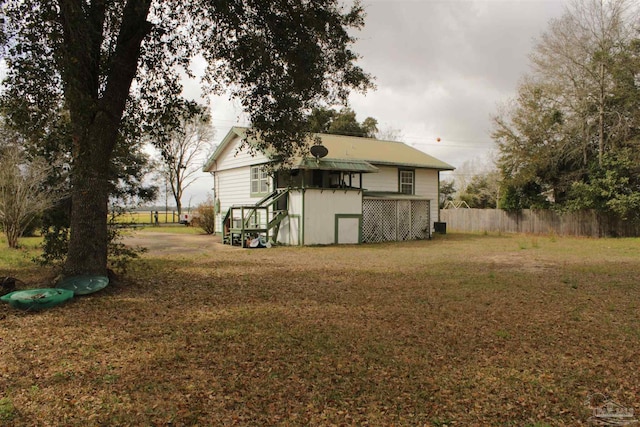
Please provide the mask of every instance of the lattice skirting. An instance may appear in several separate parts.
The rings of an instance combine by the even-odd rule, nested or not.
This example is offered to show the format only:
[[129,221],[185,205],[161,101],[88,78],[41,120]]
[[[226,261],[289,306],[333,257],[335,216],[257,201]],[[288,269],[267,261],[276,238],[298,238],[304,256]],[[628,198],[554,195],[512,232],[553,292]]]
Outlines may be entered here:
[[398,200],[376,199],[363,199],[362,242],[373,242],[396,241],[424,239],[429,237],[430,217],[429,219],[430,205],[429,200]]

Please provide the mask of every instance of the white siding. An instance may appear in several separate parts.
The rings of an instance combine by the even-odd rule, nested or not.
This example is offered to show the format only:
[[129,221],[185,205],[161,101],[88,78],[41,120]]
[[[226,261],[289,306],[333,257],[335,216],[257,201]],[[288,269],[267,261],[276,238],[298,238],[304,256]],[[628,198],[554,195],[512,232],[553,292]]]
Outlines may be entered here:
[[240,137],[235,137],[225,148],[218,158],[215,165],[215,170],[220,171],[245,167],[258,164],[267,163],[268,159],[261,153],[256,153],[253,157],[246,149],[246,148],[241,151],[237,151],[242,141]]
[[[233,205],[252,205],[259,201],[262,197],[251,197],[250,192],[250,166],[261,164],[268,162],[268,160],[263,154],[259,153],[251,156],[245,148],[240,151],[238,150],[242,141],[240,137],[236,136],[224,149],[220,154],[214,166],[214,185],[216,197],[220,203],[220,211],[216,225],[218,230],[223,230],[222,221],[228,210]],[[273,184],[270,181],[270,192]]]
[[433,223],[438,221],[439,205],[438,197],[439,177],[437,170],[425,169],[417,169],[415,179],[415,194],[426,197],[431,201],[430,206],[430,214],[431,226],[433,229]]
[[301,243],[300,239],[301,235],[301,217],[286,216],[282,221],[276,241],[281,244],[292,245],[300,245]]
[[[332,244],[336,243],[335,234],[336,214],[351,215],[362,215],[362,192],[358,191],[332,190],[325,190],[307,189],[304,194],[304,222],[303,220],[304,234],[303,238],[305,245],[317,244]],[[345,232],[350,233],[347,228]]]
[[284,244],[293,245],[297,245],[301,244],[301,237],[303,196],[303,192],[300,190],[290,190],[288,197],[288,216],[284,218],[281,224],[278,236],[277,237],[277,241]]
[[363,174],[362,180],[363,182],[363,189],[369,191],[392,192],[398,192],[398,168],[394,167],[378,166],[379,170],[377,173],[369,173]]
[[251,197],[250,192],[250,167],[244,167],[233,169],[215,172],[215,181],[214,183],[215,193],[220,203],[220,212],[216,225],[218,230],[223,230],[222,225],[222,220],[231,206],[236,205],[252,205],[258,202],[263,197]]

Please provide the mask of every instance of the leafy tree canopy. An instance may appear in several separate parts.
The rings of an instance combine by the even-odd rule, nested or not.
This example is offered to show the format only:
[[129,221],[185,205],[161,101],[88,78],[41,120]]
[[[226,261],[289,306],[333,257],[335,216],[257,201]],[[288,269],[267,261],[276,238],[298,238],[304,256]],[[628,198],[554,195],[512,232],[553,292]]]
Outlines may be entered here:
[[439,184],[439,205],[441,209],[445,206],[446,202],[454,200],[454,196],[456,192],[455,184],[454,180],[442,180]]
[[357,56],[351,49],[354,38],[352,31],[364,25],[363,9],[357,1],[349,8],[344,8],[338,0],[216,0],[212,1],[148,0],[0,0],[4,16],[0,41],[8,71],[3,96],[25,103],[26,118],[34,129],[47,128],[63,105],[69,116],[69,132],[71,137],[70,176],[72,189],[71,230],[65,274],[102,274],[106,273],[107,207],[109,192],[109,176],[122,127],[128,122],[133,127],[152,135],[160,146],[169,138],[163,130],[177,127],[182,89],[180,81],[182,72],[192,75],[189,68],[192,58],[201,54],[208,63],[203,83],[208,92],[227,92],[239,101],[250,117],[253,129],[260,134],[260,150],[272,149],[286,157],[293,155],[304,143],[307,130],[306,115],[317,106],[345,102],[350,89],[364,90],[371,86],[370,77],[356,64]]
[[466,202],[470,208],[487,209],[491,209],[496,208],[499,189],[499,173],[496,171],[492,171],[487,173],[474,175],[469,183],[461,192],[459,196],[459,200]]
[[355,112],[348,107],[344,107],[339,111],[323,107],[313,108],[307,119],[308,121],[308,127],[311,132],[318,133],[336,134],[371,138],[375,138],[378,131],[377,124],[377,120],[371,117],[367,117],[362,123],[358,122]]
[[640,158],[639,154],[628,149],[607,153],[603,157],[603,167],[595,167],[589,175],[588,180],[575,182],[571,189],[571,199],[569,208],[580,209],[588,208],[612,214],[622,219],[635,221],[640,220]]
[[577,209],[590,208],[628,218],[640,194],[633,175],[637,170],[628,166],[638,161],[637,154],[640,141],[640,40],[637,26],[638,6],[629,0],[582,0],[571,5],[562,17],[551,22],[547,31],[541,37],[531,56],[533,73],[521,81],[516,99],[494,117],[493,137],[500,151],[498,163],[502,175],[504,208],[515,209],[543,206],[551,202],[557,209]]

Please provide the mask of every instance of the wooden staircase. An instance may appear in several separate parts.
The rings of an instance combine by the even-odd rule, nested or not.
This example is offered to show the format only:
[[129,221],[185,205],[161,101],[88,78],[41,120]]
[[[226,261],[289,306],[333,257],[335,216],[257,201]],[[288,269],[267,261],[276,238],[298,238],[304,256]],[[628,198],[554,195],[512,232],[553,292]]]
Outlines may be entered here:
[[245,247],[248,238],[263,234],[267,242],[272,235],[272,242],[275,243],[282,220],[288,216],[288,211],[273,209],[277,202],[288,195],[288,189],[277,189],[257,202],[255,205],[235,205],[229,208],[223,220],[223,243],[233,245],[238,245]]

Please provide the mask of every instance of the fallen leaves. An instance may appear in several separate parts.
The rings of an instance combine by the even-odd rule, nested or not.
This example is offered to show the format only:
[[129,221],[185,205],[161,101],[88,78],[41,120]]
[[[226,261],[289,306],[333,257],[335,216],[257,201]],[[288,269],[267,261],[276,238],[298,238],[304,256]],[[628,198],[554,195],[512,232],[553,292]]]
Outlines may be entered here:
[[[590,414],[583,404],[585,397],[595,392],[607,393],[626,406],[639,406],[640,319],[637,309],[640,291],[637,286],[638,240],[632,239],[609,241],[614,247],[603,254],[596,251],[603,241],[582,239],[539,239],[536,249],[519,251],[517,237],[448,235],[434,241],[341,247],[214,251],[179,259],[150,253],[132,268],[129,278],[90,297],[76,298],[71,304],[35,314],[25,314],[6,307],[0,308],[0,390],[13,425],[285,425],[450,425],[585,425]],[[586,257],[588,244],[598,256]],[[514,254],[523,259],[520,270]]]

